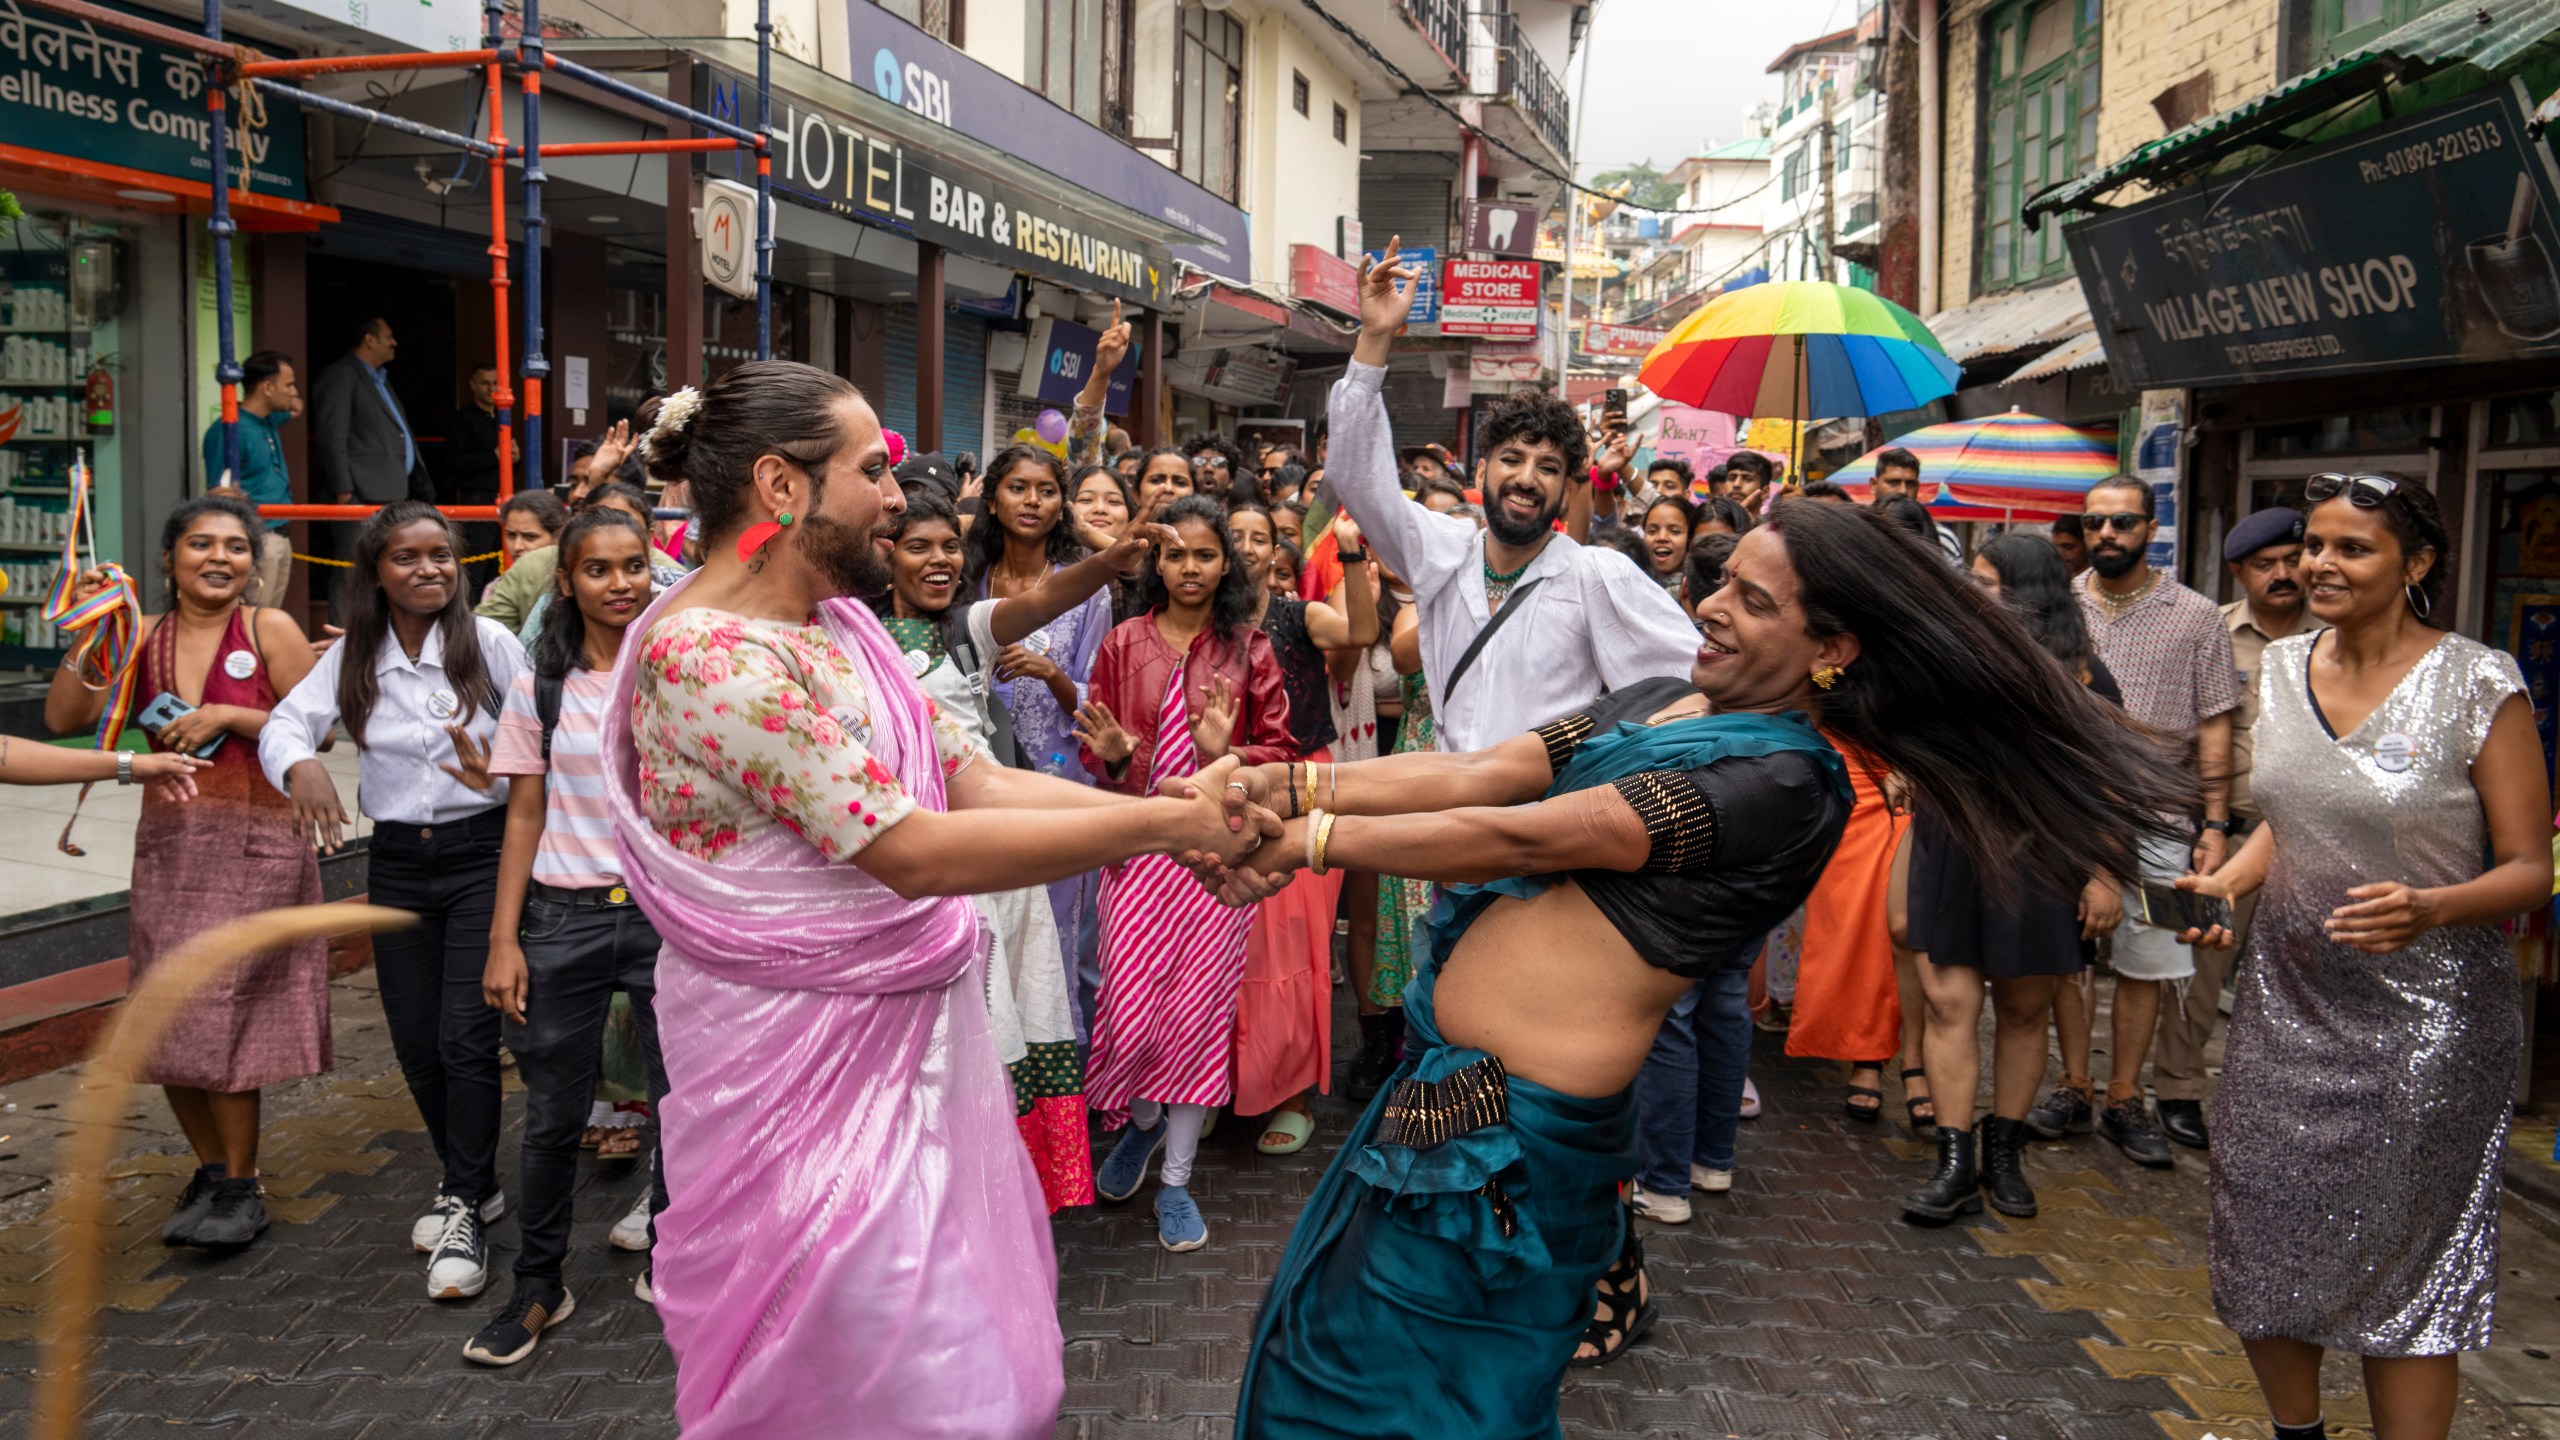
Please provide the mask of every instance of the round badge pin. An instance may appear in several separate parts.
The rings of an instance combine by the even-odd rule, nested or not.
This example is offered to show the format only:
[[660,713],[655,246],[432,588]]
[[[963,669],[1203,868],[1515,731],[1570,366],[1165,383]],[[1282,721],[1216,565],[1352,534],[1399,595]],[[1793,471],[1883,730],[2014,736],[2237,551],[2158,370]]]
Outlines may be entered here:
[[932,669],[933,661],[930,655],[922,649],[912,649],[905,652],[905,658],[910,667],[913,676],[920,679]]
[[224,657],[223,670],[230,679],[246,681],[256,672],[257,664],[255,656],[247,650],[233,650]]
[[2377,766],[2384,771],[2397,774],[2407,771],[2412,766],[2414,755],[2414,741],[2409,735],[2398,732],[2390,732],[2379,737],[2374,746],[2373,757]]
[[427,701],[427,707],[431,717],[439,721],[448,721],[460,712],[459,698],[451,691],[439,690],[430,694]]

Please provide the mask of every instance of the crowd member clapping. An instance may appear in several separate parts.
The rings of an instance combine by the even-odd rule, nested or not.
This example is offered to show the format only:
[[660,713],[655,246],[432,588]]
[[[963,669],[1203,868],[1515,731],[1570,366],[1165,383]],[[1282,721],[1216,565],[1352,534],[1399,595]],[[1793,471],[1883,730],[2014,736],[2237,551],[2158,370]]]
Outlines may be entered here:
[[[152,756],[115,756],[138,776],[191,775],[195,795],[156,786],[146,794],[134,838],[130,957],[135,982],[203,931],[266,909],[320,903],[317,860],[296,834],[292,805],[258,770],[256,745],[274,706],[313,667],[312,647],[285,611],[246,604],[265,531],[245,501],[219,494],[191,500],[174,510],[163,527],[161,565],[168,582],[169,610],[144,617],[134,696]],[[141,1079],[161,1084],[198,1163],[161,1235],[166,1242],[227,1249],[249,1244],[268,1224],[258,1177],[262,1089],[329,1069],[332,1060],[326,943],[316,938],[229,968],[190,999],[143,1066]],[[55,671],[46,700],[47,727],[60,734],[94,727],[107,699],[68,665]],[[108,582],[94,569],[76,578],[73,597],[85,601]],[[26,747],[95,765],[112,758]]]

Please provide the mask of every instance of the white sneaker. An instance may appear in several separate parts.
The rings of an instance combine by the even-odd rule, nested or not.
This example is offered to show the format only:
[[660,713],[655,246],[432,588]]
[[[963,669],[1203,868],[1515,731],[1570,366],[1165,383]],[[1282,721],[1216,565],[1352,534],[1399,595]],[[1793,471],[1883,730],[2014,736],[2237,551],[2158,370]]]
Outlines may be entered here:
[[628,1212],[611,1228],[608,1241],[613,1248],[634,1252],[645,1252],[651,1248],[650,1224],[653,1191],[644,1188]]
[[1760,1097],[1753,1082],[1746,1076],[1739,1112],[1739,1118],[1746,1120],[1759,1118],[1762,1109]]
[[654,1307],[655,1303],[652,1272],[644,1270],[634,1283],[634,1294],[637,1299]]
[[457,1204],[450,1212],[431,1257],[426,1287],[432,1300],[473,1298],[485,1289],[488,1277],[486,1240],[480,1219],[469,1207]]
[[1734,1173],[1731,1169],[1713,1169],[1693,1163],[1690,1170],[1692,1186],[1697,1191],[1708,1193],[1726,1193],[1732,1189]]
[[1691,1203],[1686,1195],[1662,1195],[1649,1191],[1639,1183],[1631,1187],[1633,1209],[1643,1218],[1666,1225],[1679,1225],[1688,1223],[1692,1217]]
[[[437,1246],[450,1214],[461,1207],[462,1201],[440,1192],[428,1211],[414,1223],[411,1236],[413,1250],[419,1253],[431,1253]],[[493,1192],[480,1208],[480,1219],[484,1225],[502,1218],[508,1209],[506,1197],[502,1189]]]

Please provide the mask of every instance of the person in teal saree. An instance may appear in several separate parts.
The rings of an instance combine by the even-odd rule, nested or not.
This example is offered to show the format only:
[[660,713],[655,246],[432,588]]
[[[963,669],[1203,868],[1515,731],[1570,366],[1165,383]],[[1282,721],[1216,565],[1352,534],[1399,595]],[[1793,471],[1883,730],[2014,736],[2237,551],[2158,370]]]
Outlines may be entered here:
[[[1803,902],[1846,821],[1850,790],[1836,735],[1900,775],[1918,802],[1934,807],[1996,885],[2131,872],[2140,837],[2199,803],[2179,767],[2151,758],[2160,740],[2090,698],[2014,621],[1932,553],[1861,509],[1791,501],[1736,547],[1725,588],[1702,607],[1703,637],[1689,678],[1644,682],[1604,695],[1585,711],[1472,755],[1411,754],[1339,766],[1248,766],[1227,787],[1232,810],[1269,809],[1286,824],[1235,868],[1197,866],[1230,903],[1248,903],[1302,868],[1396,869],[1450,887],[1431,921],[1429,953],[1407,993],[1409,1056],[1351,1133],[1302,1215],[1261,1312],[1239,1399],[1238,1440],[1554,1438],[1560,1379],[1628,1236],[1616,1186],[1635,1172],[1633,1080],[1670,1005],[1699,978],[1749,961],[1764,935]],[[1648,1307],[1633,1265],[1599,1299],[1624,1305],[1632,1330]]]

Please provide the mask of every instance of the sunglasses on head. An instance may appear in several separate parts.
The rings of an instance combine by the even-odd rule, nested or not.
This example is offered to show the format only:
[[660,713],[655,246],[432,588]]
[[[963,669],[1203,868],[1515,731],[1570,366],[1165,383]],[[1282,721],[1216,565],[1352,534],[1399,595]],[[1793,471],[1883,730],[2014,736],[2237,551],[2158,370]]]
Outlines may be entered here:
[[2092,514],[2081,517],[2084,532],[2113,531],[2131,533],[2152,522],[2151,516],[2135,512],[2120,512],[2111,514]]
[[2391,477],[2371,474],[2348,474],[2329,472],[2312,476],[2305,483],[2305,498],[2314,503],[2324,502],[2343,494],[2354,507],[2369,509],[2381,507],[2399,488],[2399,482]]

